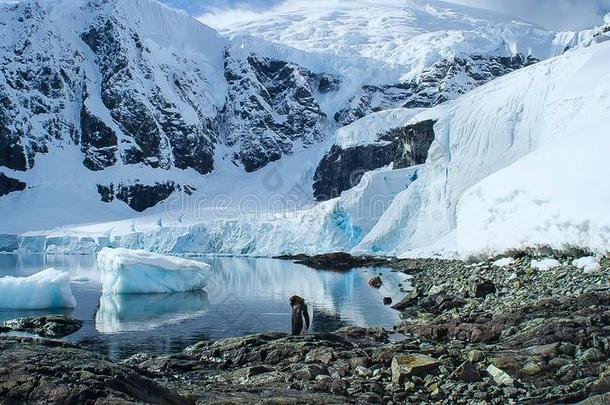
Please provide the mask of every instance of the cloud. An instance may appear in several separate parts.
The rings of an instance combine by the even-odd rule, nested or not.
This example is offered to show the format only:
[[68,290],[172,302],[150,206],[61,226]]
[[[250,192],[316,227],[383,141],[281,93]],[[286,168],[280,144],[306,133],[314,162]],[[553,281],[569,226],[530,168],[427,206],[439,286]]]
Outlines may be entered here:
[[552,30],[577,30],[591,28],[601,24],[604,15],[610,11],[610,0],[445,0],[454,3],[503,12],[537,24]]

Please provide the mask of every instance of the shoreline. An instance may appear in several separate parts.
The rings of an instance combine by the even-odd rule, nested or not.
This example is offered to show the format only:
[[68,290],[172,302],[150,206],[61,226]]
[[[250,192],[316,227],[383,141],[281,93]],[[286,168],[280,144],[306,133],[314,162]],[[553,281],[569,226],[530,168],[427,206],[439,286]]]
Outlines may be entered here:
[[[610,399],[610,260],[601,258],[599,270],[587,273],[571,264],[573,258],[563,256],[558,267],[544,270],[532,268],[532,258],[524,256],[505,267],[493,266],[492,261],[473,263],[435,259],[388,260],[384,265],[412,276],[413,290],[402,300],[395,303],[403,319],[391,332],[378,328],[346,327],[331,333],[293,337],[274,332],[201,342],[185,349],[182,353],[156,356],[144,353],[137,354],[117,363],[109,362],[84,349],[61,343],[31,342],[26,338],[0,337],[1,356],[13,356],[11,363],[3,360],[0,375],[0,398],[19,391],[15,384],[16,375],[32,386],[29,395],[41,390],[41,381],[54,378],[52,373],[42,374],[43,367],[34,361],[27,365],[28,372],[24,374],[25,364],[14,360],[34,349],[46,358],[60,357],[75,350],[94,364],[101,363],[152,381],[142,380],[184,403],[398,403],[573,403],[591,398],[602,402]],[[82,379],[81,367],[75,364],[68,378],[53,384],[76,384],[84,390],[91,390],[97,379]],[[120,390],[116,392],[100,390],[99,397],[116,396],[137,402],[143,401],[135,392]],[[390,339],[390,333],[401,333],[401,340]],[[116,389],[130,384],[122,383],[107,388]],[[69,395],[60,389],[54,395]],[[34,402],[31,396],[17,397]],[[59,396],[56,400],[65,401],[69,397]],[[375,258],[370,265],[379,265]]]

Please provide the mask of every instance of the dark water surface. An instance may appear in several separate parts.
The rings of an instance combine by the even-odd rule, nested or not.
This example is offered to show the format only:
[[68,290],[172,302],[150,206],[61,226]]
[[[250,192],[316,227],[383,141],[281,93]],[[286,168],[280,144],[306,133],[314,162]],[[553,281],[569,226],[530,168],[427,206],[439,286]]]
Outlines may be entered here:
[[[408,289],[408,276],[381,267],[356,269],[345,272],[322,271],[282,260],[258,258],[204,257],[196,259],[210,264],[212,269],[208,286],[201,292],[166,294],[136,294],[102,295],[96,263],[94,256],[32,255],[0,255],[0,275],[27,276],[49,267],[70,271],[72,289],[77,301],[76,309],[18,310],[0,308],[0,321],[19,317],[49,314],[68,314],[84,321],[83,329],[65,339],[79,342],[113,359],[121,359],[138,352],[164,353],[177,352],[198,341],[272,331],[290,331],[290,309],[288,298],[296,294],[305,298],[313,311],[312,331],[317,332],[330,332],[347,325],[380,326],[390,328],[399,320],[398,313],[382,303],[383,296],[391,296],[395,302],[403,297],[398,284]],[[378,291],[367,285],[368,279],[381,272],[384,285]]]

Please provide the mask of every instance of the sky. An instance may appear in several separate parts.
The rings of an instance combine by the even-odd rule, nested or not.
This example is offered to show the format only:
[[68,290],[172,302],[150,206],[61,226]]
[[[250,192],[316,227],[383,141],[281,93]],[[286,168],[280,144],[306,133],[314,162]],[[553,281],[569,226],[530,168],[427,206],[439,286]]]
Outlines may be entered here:
[[[604,14],[610,10],[610,0],[446,0],[455,3],[489,9],[506,13],[537,24],[551,30],[575,30],[591,28],[602,23]],[[278,5],[283,0],[159,0],[162,2],[177,8],[183,9],[194,16],[198,16],[225,11],[239,12],[260,12]]]

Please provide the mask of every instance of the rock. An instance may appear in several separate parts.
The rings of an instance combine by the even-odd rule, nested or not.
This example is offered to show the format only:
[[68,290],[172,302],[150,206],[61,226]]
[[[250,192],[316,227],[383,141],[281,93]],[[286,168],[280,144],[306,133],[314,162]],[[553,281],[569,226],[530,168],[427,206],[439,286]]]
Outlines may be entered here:
[[367,367],[371,364],[371,360],[367,357],[355,357],[348,360],[352,369],[355,369],[359,367]]
[[345,252],[336,252],[334,253],[330,253],[310,256],[301,254],[292,256],[293,255],[276,256],[275,258],[287,260],[292,260],[296,263],[305,265],[316,269],[325,270],[336,270],[338,271],[349,270],[356,267],[363,267],[376,264],[383,265],[388,265],[387,259],[383,258],[370,257],[366,256],[354,256]]
[[579,356],[579,360],[586,362],[596,362],[601,361],[606,359],[606,357],[599,349],[595,348],[590,348],[584,352]]
[[471,350],[468,354],[468,360],[473,363],[477,363],[485,360],[485,354],[482,352],[478,350]]
[[390,297],[384,297],[383,300],[383,304],[386,305],[390,305],[392,302],[392,298]]
[[52,403],[56,404],[95,403],[149,403],[170,405],[192,404],[192,401],[166,388],[126,366],[114,364],[93,353],[63,342],[43,339],[37,339],[2,337],[0,343],[0,403]]
[[370,369],[366,367],[362,366],[358,366],[355,368],[355,372],[359,375],[363,377],[367,377],[372,375],[372,373]]
[[496,288],[495,284],[491,281],[487,279],[475,279],[470,282],[468,288],[468,296],[475,298],[483,298],[488,295],[496,292]]
[[430,296],[436,295],[441,293],[445,290],[444,289],[442,286],[438,285],[433,285],[429,290],[427,295]]
[[531,376],[538,374],[543,371],[543,367],[537,362],[533,361],[528,361],[523,367],[521,370],[524,373]]
[[260,374],[267,373],[274,371],[274,369],[269,367],[263,366],[252,366],[236,370],[233,374],[233,377],[237,380],[246,380],[252,377]]
[[428,356],[420,354],[410,354],[406,355],[400,355],[394,356],[391,364],[392,380],[395,384],[402,384],[405,378],[411,376],[418,376],[420,377],[437,371],[440,364],[438,360]]
[[393,309],[399,310],[401,311],[405,309],[416,305],[419,299],[420,298],[407,296],[400,301],[390,307]]
[[81,329],[83,322],[72,317],[63,315],[46,315],[48,316],[22,318],[6,321],[1,324],[4,331],[16,331],[34,334],[42,337],[61,338],[76,332]]
[[595,395],[584,400],[578,403],[577,405],[606,405],[610,403],[610,393],[607,393],[599,395]]
[[486,370],[493,379],[498,385],[512,386],[514,384],[514,380],[507,373],[493,365],[489,365]]
[[321,347],[319,348],[315,348],[311,350],[307,353],[305,357],[305,361],[310,362],[319,362],[327,365],[331,363],[335,356],[332,349]]
[[11,178],[5,175],[4,173],[0,172],[0,197],[9,193],[16,191],[22,191],[26,189],[26,184],[16,179]]
[[97,188],[103,202],[112,202],[115,198],[123,202],[136,211],[141,212],[165,200],[173,193],[177,190],[184,190],[185,193],[191,194],[194,188],[188,185],[181,186],[176,184],[172,181],[158,182],[151,184],[143,184],[137,181],[127,184],[122,183],[105,185],[98,184]]
[[396,145],[389,143],[377,144],[357,146],[344,149],[338,145],[333,145],[330,150],[321,160],[314,174],[313,194],[317,201],[325,201],[340,196],[342,192],[348,190],[357,185],[361,180],[364,173],[387,165],[392,162],[395,154]]
[[549,361],[549,366],[555,368],[560,368],[571,363],[570,360],[562,358],[554,358]]
[[379,288],[381,287],[383,283],[381,277],[377,276],[372,278],[368,281],[368,283],[369,285],[374,288]]
[[480,372],[471,362],[467,361],[459,366],[451,375],[452,378],[471,383],[477,382],[481,380]]
[[323,374],[327,374],[326,369],[320,365],[314,364],[310,364],[303,367],[292,374],[292,378],[296,380],[302,381],[306,381],[314,379],[319,375]]

